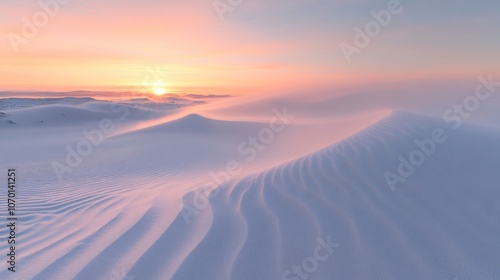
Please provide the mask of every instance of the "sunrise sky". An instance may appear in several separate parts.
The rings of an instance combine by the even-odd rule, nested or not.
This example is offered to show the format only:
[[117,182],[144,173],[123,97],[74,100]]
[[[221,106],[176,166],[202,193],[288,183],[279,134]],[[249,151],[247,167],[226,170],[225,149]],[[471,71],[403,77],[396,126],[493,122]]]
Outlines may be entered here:
[[[429,1],[400,1],[402,12],[392,16],[391,22],[358,54],[353,55],[351,63],[347,62],[339,46],[343,41],[352,45],[356,26],[362,28],[373,19],[371,12],[386,9],[390,0],[314,0],[242,0],[240,4],[235,0],[220,1],[235,4],[221,16],[217,11],[212,0],[111,0],[101,1],[85,0],[59,1],[68,3],[54,6],[55,0],[41,0],[40,3],[51,3],[49,11],[53,11],[46,24],[40,24],[35,32],[22,33],[25,20],[42,22],[44,10],[38,1],[3,0],[0,4],[0,83],[0,91],[42,90],[47,91],[92,90],[143,90],[151,85],[147,90],[157,89],[172,93],[234,94],[300,88],[323,87],[364,82],[384,82],[446,79],[452,80],[476,79],[480,74],[499,73],[500,19],[498,12],[500,2],[495,0],[469,1],[465,0]],[[13,43],[13,38],[18,38],[18,44]]]

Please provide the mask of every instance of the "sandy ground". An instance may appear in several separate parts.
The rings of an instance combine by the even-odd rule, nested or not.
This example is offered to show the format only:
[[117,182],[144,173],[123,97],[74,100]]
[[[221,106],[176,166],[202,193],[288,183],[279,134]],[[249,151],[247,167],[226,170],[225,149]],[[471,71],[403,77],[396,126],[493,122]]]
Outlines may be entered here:
[[[470,117],[446,111],[462,99],[444,99],[431,109],[428,104],[394,103],[372,102],[372,106],[357,106],[360,95],[331,97],[299,95],[292,98],[283,96],[214,98],[206,99],[179,98],[157,102],[142,99],[119,101],[106,101],[89,98],[35,99],[0,99],[0,172],[15,167],[17,178],[17,245],[16,274],[9,272],[5,260],[0,268],[0,279],[291,279],[499,279],[500,185],[500,131],[497,113],[488,114],[499,104],[495,97],[467,112]],[[0,204],[0,220],[7,219],[6,202]],[[0,252],[8,252],[8,243],[1,241]],[[8,236],[9,228],[2,226],[0,236]]]

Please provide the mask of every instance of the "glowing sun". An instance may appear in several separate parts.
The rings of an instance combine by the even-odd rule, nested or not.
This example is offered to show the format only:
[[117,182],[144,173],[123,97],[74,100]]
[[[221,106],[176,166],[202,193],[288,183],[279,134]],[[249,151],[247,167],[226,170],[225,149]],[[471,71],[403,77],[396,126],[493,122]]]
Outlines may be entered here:
[[153,93],[158,96],[159,96],[163,95],[167,93],[167,90],[163,87],[156,87],[153,89]]

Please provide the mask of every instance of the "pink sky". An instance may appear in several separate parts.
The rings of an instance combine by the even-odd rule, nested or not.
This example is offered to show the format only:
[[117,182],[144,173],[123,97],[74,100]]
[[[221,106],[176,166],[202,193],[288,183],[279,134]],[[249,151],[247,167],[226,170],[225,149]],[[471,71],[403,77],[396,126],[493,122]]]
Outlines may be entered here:
[[[22,34],[23,18],[31,20],[45,10],[36,1],[22,2],[9,0],[1,2],[0,33],[6,35],[0,44],[0,90],[33,90],[56,91],[85,90],[117,90],[150,91],[153,86],[146,85],[157,80],[168,92],[179,93],[235,94],[290,89],[404,81],[433,80],[441,78],[445,80],[474,80],[478,75],[498,72],[497,40],[487,38],[487,32],[497,20],[493,17],[483,16],[480,22],[474,14],[460,19],[444,14],[444,19],[431,18],[425,24],[414,22],[419,12],[426,14],[422,4],[406,6],[402,13],[394,16],[393,22],[348,64],[338,46],[342,42],[351,42],[354,36],[353,26],[362,26],[371,20],[370,9],[378,10],[387,7],[386,1],[367,2],[319,1],[313,3],[297,1],[278,1],[270,3],[260,0],[245,0],[224,14],[225,20],[221,20],[213,6],[213,1],[140,1],[126,0],[94,1],[74,0],[57,8],[46,24],[42,24],[31,39]],[[13,33],[27,39],[17,46],[11,42]],[[440,21],[438,26],[428,25],[434,21]],[[56,0],[45,0],[41,2],[57,3]]]

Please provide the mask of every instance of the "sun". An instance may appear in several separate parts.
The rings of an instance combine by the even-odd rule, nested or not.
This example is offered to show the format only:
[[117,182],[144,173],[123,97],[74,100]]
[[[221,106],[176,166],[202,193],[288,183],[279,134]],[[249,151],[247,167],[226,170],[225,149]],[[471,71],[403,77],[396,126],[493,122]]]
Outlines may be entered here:
[[153,89],[153,93],[158,96],[159,96],[163,95],[167,93],[167,90],[163,87],[154,87]]

